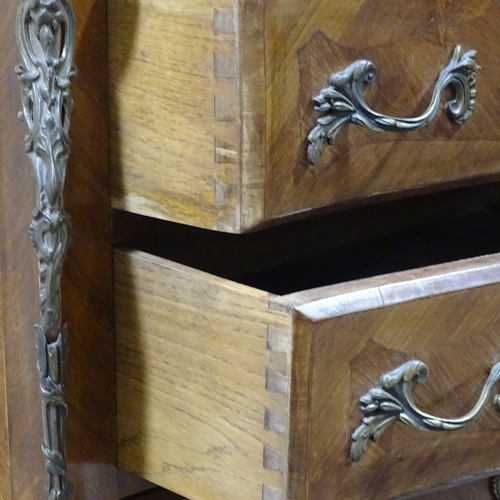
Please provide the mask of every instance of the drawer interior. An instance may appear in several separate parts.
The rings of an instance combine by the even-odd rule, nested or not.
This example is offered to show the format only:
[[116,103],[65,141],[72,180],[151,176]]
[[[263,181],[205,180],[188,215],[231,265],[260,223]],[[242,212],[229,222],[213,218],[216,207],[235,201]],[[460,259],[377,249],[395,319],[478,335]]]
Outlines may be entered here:
[[238,235],[210,231],[119,211],[115,212],[115,244],[144,251],[218,276],[279,295],[284,295],[302,290],[483,255],[500,252],[500,203],[495,192],[500,189],[497,185],[450,192],[447,197],[431,195],[409,200],[403,200],[307,219],[257,232]]

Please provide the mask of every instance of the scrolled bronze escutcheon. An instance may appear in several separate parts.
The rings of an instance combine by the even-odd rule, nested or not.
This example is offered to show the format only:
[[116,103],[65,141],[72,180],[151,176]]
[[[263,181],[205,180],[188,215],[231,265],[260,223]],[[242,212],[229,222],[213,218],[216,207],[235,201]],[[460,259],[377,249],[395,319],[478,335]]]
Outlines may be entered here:
[[456,46],[450,63],[441,71],[434,89],[430,105],[421,116],[412,118],[398,118],[384,115],[374,111],[366,104],[363,93],[363,86],[367,83],[371,83],[376,79],[377,71],[376,66],[368,60],[358,60],[342,71],[331,75],[328,87],[324,88],[314,99],[315,109],[324,113],[317,121],[316,125],[308,135],[308,162],[314,165],[318,164],[326,145],[331,145],[343,125],[350,123],[360,125],[375,131],[392,132],[401,132],[419,129],[427,125],[435,116],[439,108],[440,94],[445,87],[451,86],[455,95],[446,105],[446,110],[450,119],[461,125],[471,114],[474,107],[476,94],[475,81],[476,71],[480,69],[475,60],[476,51],[470,50],[461,55],[461,46]]
[[[496,382],[500,380],[500,363],[495,364],[491,370],[475,407],[464,416],[454,419],[436,417],[419,410],[414,402],[412,390],[415,384],[425,382],[429,373],[427,365],[421,361],[414,360],[406,363],[381,377],[379,385],[373,388],[360,398],[361,409],[366,415],[363,419],[361,424],[352,435],[352,441],[350,454],[353,461],[359,461],[366,450],[368,439],[377,442],[389,425],[397,420],[405,424],[421,430],[432,431],[452,431],[465,427],[477,418],[487,403],[491,389]],[[496,410],[500,412],[500,395],[496,394],[494,401]]]

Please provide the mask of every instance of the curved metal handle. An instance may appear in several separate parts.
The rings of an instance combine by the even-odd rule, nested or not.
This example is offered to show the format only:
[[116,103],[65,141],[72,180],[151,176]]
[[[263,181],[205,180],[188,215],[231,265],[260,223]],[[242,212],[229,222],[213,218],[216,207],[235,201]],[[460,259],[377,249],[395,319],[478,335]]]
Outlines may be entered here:
[[[360,398],[361,408],[367,415],[363,418],[362,423],[352,434],[351,457],[353,461],[359,461],[365,451],[369,439],[376,442],[391,423],[396,420],[422,430],[433,431],[448,431],[455,430],[465,427],[477,418],[487,403],[490,392],[493,386],[500,378],[500,363],[495,364],[492,368],[478,401],[472,410],[462,417],[454,419],[449,419],[432,416],[419,410],[414,401],[412,392],[414,384],[425,382],[429,373],[427,365],[421,361],[415,360],[406,363],[381,377],[379,385]],[[500,412],[500,395],[496,394],[495,399],[495,408]]]
[[441,72],[435,87],[430,105],[423,115],[413,118],[396,118],[377,113],[368,107],[363,96],[363,87],[365,83],[371,83],[376,79],[377,69],[372,62],[365,60],[357,60],[346,69],[332,75],[329,80],[330,85],[322,90],[318,96],[314,97],[315,109],[326,113],[318,119],[316,125],[309,134],[308,160],[312,165],[317,165],[327,144],[332,144],[337,134],[344,124],[351,122],[376,131],[400,132],[422,128],[434,118],[439,108],[440,92],[449,85],[453,86],[454,96],[445,106],[451,120],[461,125],[472,113],[476,97],[475,80],[476,71],[480,68],[475,61],[476,51],[471,50],[461,55],[461,46],[456,46],[450,63]]

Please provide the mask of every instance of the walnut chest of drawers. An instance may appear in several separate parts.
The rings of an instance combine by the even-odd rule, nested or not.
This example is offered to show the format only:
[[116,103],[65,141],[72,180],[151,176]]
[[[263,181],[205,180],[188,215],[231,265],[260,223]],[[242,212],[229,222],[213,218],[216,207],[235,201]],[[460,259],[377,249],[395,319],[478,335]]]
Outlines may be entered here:
[[[192,500],[338,500],[406,498],[473,478],[496,474],[500,469],[495,443],[500,429],[500,418],[489,392],[500,362],[500,256],[496,254],[437,265],[319,287],[313,286],[282,294],[267,286],[253,286],[226,270],[239,262],[207,234],[198,247],[200,269],[211,259],[220,263],[219,270],[203,271],[170,258],[168,252],[121,248],[114,252],[115,316],[117,355],[119,465]],[[437,192],[495,182],[500,178],[500,101],[496,96],[500,73],[497,57],[500,7],[492,0],[474,2],[313,0],[108,0],[111,119],[112,204],[121,211],[164,221],[165,229],[176,223],[227,233],[246,233],[341,209],[348,213],[354,206]],[[340,111],[341,127],[328,130],[334,110]],[[458,61],[464,61],[454,81],[445,72]],[[187,228],[181,243],[173,239],[166,245],[184,246],[191,236]],[[294,245],[322,246],[319,241],[294,241]],[[278,253],[268,271],[287,258]],[[449,118],[462,105],[461,119]],[[474,203],[486,206],[489,202],[478,197]],[[422,432],[431,428],[454,432]],[[426,126],[413,131],[419,120]],[[350,218],[355,233],[358,222]]]

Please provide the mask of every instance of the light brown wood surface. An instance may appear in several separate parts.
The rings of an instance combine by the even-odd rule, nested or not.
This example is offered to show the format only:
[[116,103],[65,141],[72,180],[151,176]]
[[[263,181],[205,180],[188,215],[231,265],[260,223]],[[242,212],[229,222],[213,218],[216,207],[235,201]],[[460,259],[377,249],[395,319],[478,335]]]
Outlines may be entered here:
[[239,226],[239,209],[238,204],[241,179],[239,168],[240,149],[238,93],[234,7],[233,0],[202,0],[186,1],[136,0],[129,2],[111,0],[109,4],[109,59],[111,102],[111,159],[113,178],[113,207],[198,226],[230,230]]
[[263,488],[278,490],[282,487],[281,472],[274,470],[285,450],[285,437],[270,429],[276,426],[275,419],[266,426],[266,414],[286,416],[286,395],[266,390],[266,379],[271,369],[273,381],[281,385],[283,376],[273,368],[282,369],[284,354],[269,352],[268,329],[287,332],[287,316],[268,311],[269,294],[137,252],[115,251],[115,302],[117,354],[119,466],[193,500],[234,500],[261,500]]
[[[268,500],[280,495],[289,500],[322,500],[326,498],[385,499],[438,488],[500,470],[494,442],[500,426],[500,418],[491,404],[471,427],[454,433],[423,433],[395,423],[376,444],[370,443],[363,459],[356,464],[349,459],[350,435],[362,420],[357,401],[383,374],[408,360],[418,358],[430,365],[431,379],[416,391],[417,405],[437,416],[460,417],[473,407],[492,365],[498,361],[500,312],[496,306],[500,297],[500,261],[497,255],[389,275],[278,297],[137,251],[115,251],[115,305],[117,342],[119,466],[194,500],[234,498]],[[289,329],[293,323],[293,348]]]
[[[495,97],[500,74],[495,59],[500,12],[495,0],[479,0],[471,10],[467,1],[450,2],[428,0],[387,2],[383,0],[298,1],[208,0],[184,1],[136,0],[129,2],[110,0],[109,21],[113,206],[128,211],[220,231],[239,232],[331,206],[371,201],[498,179],[500,170],[496,120],[500,107]],[[330,74],[342,70],[356,59],[371,59],[379,69],[380,78],[366,89],[368,102],[374,110],[394,116],[418,116],[427,108],[436,79],[457,45],[478,51],[477,103],[472,117],[460,127],[450,121],[442,108],[431,124],[422,130],[405,133],[377,133],[351,124],[342,131],[317,168],[311,168],[306,159],[307,136],[319,116],[311,100],[327,84]]]

